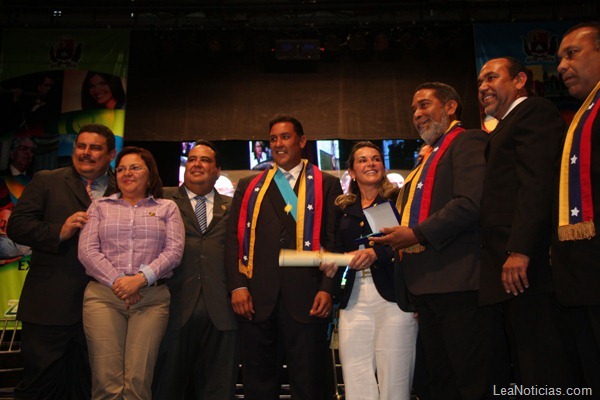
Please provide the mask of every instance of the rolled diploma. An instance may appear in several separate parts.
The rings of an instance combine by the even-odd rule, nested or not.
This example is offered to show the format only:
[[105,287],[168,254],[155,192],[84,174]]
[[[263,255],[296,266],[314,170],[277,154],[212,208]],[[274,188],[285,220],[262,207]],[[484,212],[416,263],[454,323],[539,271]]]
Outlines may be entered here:
[[282,267],[317,267],[322,263],[328,263],[332,262],[339,266],[347,266],[354,256],[350,254],[334,253],[318,251],[298,251],[291,249],[280,249],[279,264]]

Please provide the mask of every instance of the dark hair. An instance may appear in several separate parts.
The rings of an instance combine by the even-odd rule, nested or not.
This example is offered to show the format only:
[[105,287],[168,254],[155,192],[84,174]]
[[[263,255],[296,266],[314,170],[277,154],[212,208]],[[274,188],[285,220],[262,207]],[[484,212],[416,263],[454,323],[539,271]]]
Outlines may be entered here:
[[563,36],[563,38],[574,31],[585,28],[589,28],[594,30],[594,40],[596,44],[596,50],[600,50],[600,22],[596,21],[592,21],[590,22],[586,22],[580,23],[568,29]]
[[435,91],[435,97],[444,105],[448,103],[448,101],[453,100],[457,102],[457,107],[455,113],[456,118],[459,119],[461,118],[463,108],[462,104],[462,100],[457,92],[453,87],[443,83],[439,82],[427,82],[420,85],[416,88],[415,93],[420,90],[430,89]]
[[215,162],[217,167],[221,169],[221,159],[220,154],[215,145],[213,142],[204,139],[200,139],[195,142],[193,147],[192,148],[192,149],[199,145],[202,145],[210,148],[215,154]]
[[523,65],[520,60],[514,57],[510,56],[500,57],[489,61],[500,59],[506,60],[506,66],[510,77],[515,78],[519,73],[523,72],[526,76],[526,81],[524,87],[526,91],[528,96],[534,96],[535,92],[533,82],[533,72],[528,68]]
[[288,122],[292,124],[297,135],[302,136],[304,135],[304,131],[302,125],[299,120],[294,117],[290,115],[284,114],[277,114],[270,120],[269,125],[269,131],[275,124],[283,122]]
[[116,109],[123,109],[125,104],[126,96],[120,77],[114,75],[93,71],[89,71],[85,77],[81,92],[81,101],[82,109],[101,109],[105,108],[104,105],[99,104],[89,93],[90,81],[93,76],[99,76],[107,83],[111,91],[112,96],[116,101]]
[[[151,153],[144,148],[132,146],[129,146],[122,149],[116,157],[115,164],[118,167],[121,160],[125,155],[132,154],[136,154],[140,156],[145,163],[149,171],[149,176],[148,187],[146,195],[151,195],[155,198],[163,198],[163,187],[162,183],[155,160]],[[120,189],[118,189],[119,193]]]
[[[348,193],[338,196],[335,201],[336,205],[342,208],[345,208],[356,201],[357,194],[360,194],[358,184],[355,180],[352,180],[349,186]],[[393,199],[397,196],[399,189],[389,181],[386,175],[386,170],[384,165],[383,176],[380,185],[379,194],[386,199]],[[371,148],[376,150],[379,154],[383,162],[383,155],[381,149],[373,143],[369,141],[360,141],[354,145],[349,156],[347,163],[349,170],[353,169],[355,161],[355,153],[362,148]]]
[[87,124],[82,126],[79,130],[75,140],[76,143],[80,134],[85,132],[94,133],[105,137],[108,151],[114,150],[116,146],[115,141],[115,136],[111,129],[104,125],[100,124]]

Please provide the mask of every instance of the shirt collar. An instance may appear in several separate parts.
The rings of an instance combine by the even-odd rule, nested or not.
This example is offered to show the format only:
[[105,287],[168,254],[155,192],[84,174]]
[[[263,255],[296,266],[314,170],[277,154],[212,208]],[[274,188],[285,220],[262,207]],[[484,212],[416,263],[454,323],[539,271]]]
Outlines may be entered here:
[[[202,196],[205,197],[206,201],[213,203],[214,201],[214,187],[210,192]],[[191,202],[198,194],[197,194],[190,190],[184,185],[188,198],[189,198]]]
[[295,181],[297,179],[302,171],[303,166],[303,162],[301,161],[299,164],[288,171],[287,171],[281,167],[278,166],[278,167],[282,172],[286,172],[292,175]]
[[503,119],[518,105],[522,102],[527,99],[527,96],[522,96],[513,101],[513,103],[512,103],[507,111],[501,119]]

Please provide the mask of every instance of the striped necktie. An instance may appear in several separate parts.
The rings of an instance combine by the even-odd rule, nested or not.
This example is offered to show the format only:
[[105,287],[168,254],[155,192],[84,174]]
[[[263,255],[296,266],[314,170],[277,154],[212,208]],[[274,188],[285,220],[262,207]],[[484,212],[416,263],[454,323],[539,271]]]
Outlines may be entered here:
[[206,203],[205,196],[197,196],[193,197],[196,201],[195,209],[195,213],[201,230],[204,233],[207,227]]
[[92,188],[92,185],[94,181],[90,179],[87,179],[87,181],[86,190],[89,196],[92,201],[94,200],[94,196]]

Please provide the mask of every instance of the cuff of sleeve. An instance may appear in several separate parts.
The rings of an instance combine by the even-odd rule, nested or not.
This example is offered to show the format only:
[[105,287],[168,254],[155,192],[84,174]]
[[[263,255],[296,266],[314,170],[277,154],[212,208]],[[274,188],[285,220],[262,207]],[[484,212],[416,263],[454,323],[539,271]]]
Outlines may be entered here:
[[422,231],[420,229],[418,225],[412,228],[413,232],[419,243],[419,244],[424,245],[428,244],[428,240],[427,239],[424,235]]
[[149,266],[145,264],[141,264],[138,272],[143,272],[147,280],[148,284],[148,286],[152,286],[156,281],[157,279],[155,274],[153,270]]

